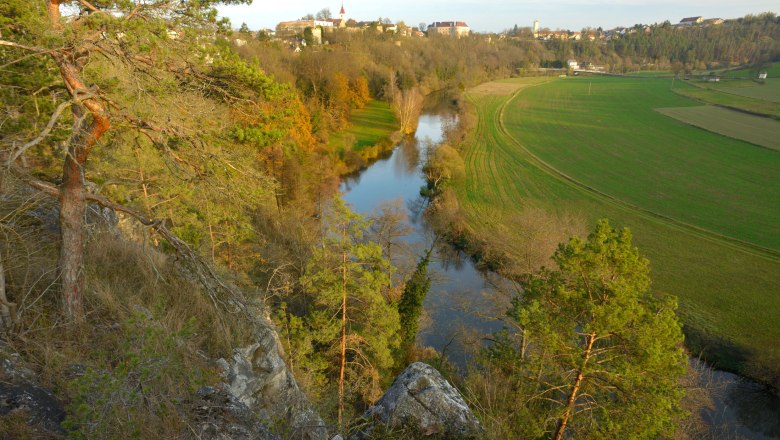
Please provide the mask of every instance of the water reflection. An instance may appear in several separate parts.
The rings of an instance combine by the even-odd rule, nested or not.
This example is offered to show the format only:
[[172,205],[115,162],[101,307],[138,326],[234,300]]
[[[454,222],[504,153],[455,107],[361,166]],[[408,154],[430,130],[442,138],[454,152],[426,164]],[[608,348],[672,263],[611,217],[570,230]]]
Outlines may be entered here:
[[[447,358],[461,366],[465,366],[468,343],[480,340],[482,335],[499,329],[501,324],[487,317],[493,309],[494,299],[501,294],[491,283],[487,283],[468,257],[446,245],[441,245],[434,250],[429,271],[433,279],[431,289],[426,299],[425,308],[427,326],[421,329],[420,340],[422,344],[446,352]],[[388,159],[379,160],[358,175],[347,177],[342,185],[345,200],[357,211],[366,214],[372,212],[383,202],[400,198],[405,200],[408,213],[408,223],[414,231],[404,238],[417,253],[411,258],[414,262],[432,242],[433,234],[422,215],[426,201],[420,197],[420,188],[426,184],[421,171],[422,160],[429,146],[441,142],[444,124],[456,120],[451,113],[441,113],[446,107],[438,107],[439,114],[428,113],[421,115],[416,136],[402,140]]]
[[704,414],[706,419],[716,425],[721,424],[735,427],[734,431],[737,435],[751,439],[775,439],[780,438],[780,396],[769,391],[764,386],[744,379],[734,374],[721,371],[714,371],[713,378],[717,391],[717,397],[714,408]]

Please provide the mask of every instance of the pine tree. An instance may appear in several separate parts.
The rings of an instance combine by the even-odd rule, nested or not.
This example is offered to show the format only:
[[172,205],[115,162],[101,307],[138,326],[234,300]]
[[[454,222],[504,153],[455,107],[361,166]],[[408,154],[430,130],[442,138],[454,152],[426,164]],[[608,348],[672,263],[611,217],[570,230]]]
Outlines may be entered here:
[[431,250],[429,248],[424,257],[420,259],[415,271],[405,285],[401,299],[398,305],[398,311],[400,316],[401,332],[402,341],[401,346],[402,350],[408,352],[414,345],[418,330],[418,323],[423,307],[424,300],[430,288],[431,280],[427,273],[427,269],[430,261]]
[[354,397],[368,403],[379,397],[381,390],[380,378],[393,364],[392,351],[398,344],[396,336],[399,329],[398,312],[383,294],[389,284],[392,267],[382,256],[382,250],[377,244],[363,241],[363,235],[369,224],[359,215],[350,211],[341,199],[335,198],[324,218],[322,244],[315,252],[302,281],[303,286],[313,297],[317,307],[309,313],[308,324],[315,334],[316,342],[326,349],[321,354],[331,360],[330,377],[338,383],[338,413],[339,425],[343,426],[346,401]]
[[509,315],[523,331],[529,347],[524,358],[518,360],[527,389],[533,390],[527,400],[528,410],[541,420],[554,421],[544,429],[553,432],[555,440],[572,435],[578,438],[654,438],[673,433],[682,393],[677,383],[687,366],[681,346],[683,339],[680,325],[675,314],[676,300],[671,298],[659,299],[650,294],[649,263],[631,244],[631,233],[626,229],[616,231],[603,219],[585,242],[577,237],[560,246],[554,257],[558,270],[546,270],[528,284],[521,296],[515,299]]

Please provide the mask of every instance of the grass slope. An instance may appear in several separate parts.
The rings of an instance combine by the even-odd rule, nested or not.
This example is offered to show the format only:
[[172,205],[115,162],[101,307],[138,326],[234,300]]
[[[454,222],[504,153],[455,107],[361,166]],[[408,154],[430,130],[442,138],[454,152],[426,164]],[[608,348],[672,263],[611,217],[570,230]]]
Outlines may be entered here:
[[663,114],[688,124],[729,137],[746,141],[756,145],[780,151],[780,121],[747,114],[715,106],[699,106],[693,107],[660,108],[656,110]]
[[[692,192],[688,198],[694,203],[709,194],[697,195],[698,186],[685,184],[685,172],[692,171],[699,178],[699,167],[712,168],[712,151],[721,152],[735,162],[746,151],[776,153],[726,139],[671,120],[659,125],[671,129],[672,134],[714,146],[708,151],[702,147],[666,146],[663,154],[651,150],[640,160],[631,158],[642,153],[643,149],[633,148],[631,155],[617,147],[647,136],[647,129],[641,130],[643,124],[650,126],[668,118],[653,111],[651,107],[664,103],[680,106],[685,102],[660,88],[641,89],[630,99],[624,96],[636,80],[616,79],[593,80],[592,96],[587,95],[587,80],[576,82],[569,79],[530,87],[512,95],[472,93],[468,96],[478,112],[478,122],[472,141],[466,144],[463,153],[468,178],[455,188],[469,224],[479,235],[488,236],[496,230],[496,219],[513,217],[529,207],[572,213],[584,217],[592,224],[599,218],[609,217],[615,225],[630,226],[640,251],[651,260],[655,290],[678,295],[689,347],[728,368],[759,377],[776,377],[780,368],[780,328],[775,321],[780,312],[780,259],[631,206],[644,198],[631,193],[653,190],[661,180],[672,179]],[[528,150],[543,152],[557,166],[576,171],[594,183],[607,182],[616,195],[610,196],[573,180]],[[648,174],[648,168],[654,169],[655,178],[644,178],[641,183],[624,182],[629,189],[617,188],[622,175]],[[686,154],[682,164],[674,164],[681,159],[665,154],[675,149]],[[609,106],[630,108],[608,115],[603,112]],[[722,143],[738,149],[735,157]],[[628,194],[631,204],[616,197]],[[759,172],[752,180],[766,181]],[[598,166],[599,172],[588,171],[588,166]],[[666,138],[656,138],[654,142],[666,142]],[[675,185],[663,184],[671,191]]]
[[350,118],[350,126],[344,130],[331,135],[329,145],[338,149],[346,149],[350,147],[354,150],[359,151],[367,147],[371,147],[387,137],[398,129],[398,122],[388,103],[377,100],[371,100],[364,108],[352,111]]

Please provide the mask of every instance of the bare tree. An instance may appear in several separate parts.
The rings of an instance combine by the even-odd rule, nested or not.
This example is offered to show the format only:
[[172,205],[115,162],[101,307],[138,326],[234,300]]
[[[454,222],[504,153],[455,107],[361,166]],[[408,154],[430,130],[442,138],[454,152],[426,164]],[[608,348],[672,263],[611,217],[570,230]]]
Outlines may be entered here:
[[401,132],[405,134],[412,134],[416,131],[420,114],[422,110],[423,102],[423,96],[417,87],[415,87],[405,90],[395,90],[392,101],[392,106],[399,120]]

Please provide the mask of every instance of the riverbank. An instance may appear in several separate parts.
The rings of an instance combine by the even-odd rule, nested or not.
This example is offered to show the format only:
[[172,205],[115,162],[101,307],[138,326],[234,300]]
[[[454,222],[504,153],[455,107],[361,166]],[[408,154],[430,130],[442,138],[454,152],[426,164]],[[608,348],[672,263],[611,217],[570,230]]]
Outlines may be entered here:
[[368,102],[364,108],[353,110],[349,120],[349,126],[341,131],[331,134],[328,143],[328,148],[336,153],[344,164],[344,168],[339,174],[344,175],[356,172],[364,168],[371,162],[389,153],[400,140],[399,123],[390,105],[383,101],[373,99]]

